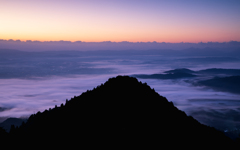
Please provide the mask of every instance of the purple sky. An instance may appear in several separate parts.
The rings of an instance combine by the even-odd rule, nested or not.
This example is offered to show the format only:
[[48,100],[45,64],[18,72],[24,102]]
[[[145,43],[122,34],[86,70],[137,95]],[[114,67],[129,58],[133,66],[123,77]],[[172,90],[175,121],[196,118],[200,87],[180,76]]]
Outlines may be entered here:
[[194,43],[203,42],[219,42],[240,41],[240,0],[180,0],[119,0],[42,0],[0,0],[0,18],[1,22],[0,29],[0,39],[28,40],[51,41],[57,41],[61,40],[70,41],[100,42],[105,41],[119,42],[123,41],[138,42],[169,42],[173,43],[186,42]]

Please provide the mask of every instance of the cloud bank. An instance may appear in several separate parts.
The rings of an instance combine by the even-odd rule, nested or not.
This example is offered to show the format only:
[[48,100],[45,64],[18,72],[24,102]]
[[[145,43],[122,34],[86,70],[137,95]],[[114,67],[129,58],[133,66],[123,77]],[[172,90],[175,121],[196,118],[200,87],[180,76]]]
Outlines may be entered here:
[[169,43],[161,42],[163,43],[155,42],[130,42],[126,41],[120,42],[113,42],[109,41],[99,42],[87,42],[77,41],[73,42],[69,41],[43,41],[45,42],[37,41],[33,41],[29,40],[25,41],[15,40],[6,40],[0,39],[0,49],[13,49],[25,51],[45,51],[52,50],[56,51],[65,50],[77,50],[81,51],[92,50],[147,50],[166,49],[179,50],[192,48],[196,48],[200,49],[207,48],[230,49],[229,48],[233,50],[238,49],[240,49],[240,42],[235,41],[219,43],[220,42],[196,43]]

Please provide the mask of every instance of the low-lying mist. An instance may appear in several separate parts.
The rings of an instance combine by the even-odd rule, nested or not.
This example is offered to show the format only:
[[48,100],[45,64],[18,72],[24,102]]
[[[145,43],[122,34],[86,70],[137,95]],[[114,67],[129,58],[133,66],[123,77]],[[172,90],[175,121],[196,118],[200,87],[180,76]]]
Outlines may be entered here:
[[[235,69],[240,69],[240,58],[236,56],[212,56],[214,55],[199,56],[171,55],[154,51],[128,52],[130,51],[115,52],[111,51],[81,52],[77,51],[43,52],[28,52],[5,50],[4,54],[0,49],[0,89],[0,122],[9,117],[27,117],[34,113],[58,106],[75,96],[77,96],[86,91],[91,90],[112,77],[119,75],[127,75],[131,76],[138,75],[164,74],[165,71],[181,68],[186,68],[196,71],[212,68]],[[174,103],[175,106],[196,118],[200,122],[207,125],[212,126],[224,131],[238,129],[240,129],[240,120],[238,117],[240,114],[240,94],[218,90],[206,85],[199,85],[193,84],[201,80],[206,80],[216,77],[231,76],[231,74],[226,75],[220,74],[197,75],[193,78],[159,79],[143,78],[137,77],[139,81],[147,83],[150,87],[155,89],[158,93]]]

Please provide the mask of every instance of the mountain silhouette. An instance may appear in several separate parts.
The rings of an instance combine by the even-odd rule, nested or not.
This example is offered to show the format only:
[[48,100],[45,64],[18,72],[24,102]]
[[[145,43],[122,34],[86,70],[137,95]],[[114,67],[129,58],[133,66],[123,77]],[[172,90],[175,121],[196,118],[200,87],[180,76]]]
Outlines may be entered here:
[[7,119],[1,123],[0,122],[0,127],[1,127],[7,131],[8,133],[10,130],[11,125],[20,126],[24,120],[26,123],[26,119],[16,118],[9,118]]
[[211,68],[202,70],[194,71],[187,68],[177,68],[172,70],[164,71],[165,74],[160,74],[144,75],[146,74],[138,75],[133,75],[140,78],[145,78],[166,79],[172,79],[188,77],[204,76],[209,75],[216,75],[214,76],[221,75],[231,75],[233,76],[240,75],[240,69],[231,69],[215,68]]
[[196,73],[203,74],[209,74],[216,75],[220,74],[229,75],[240,75],[240,69],[230,69],[216,68],[211,68],[209,69],[208,69],[196,71]]
[[199,86],[197,85],[209,87],[215,90],[221,91],[234,93],[236,94],[240,94],[240,76],[230,76],[226,77],[216,77],[211,79],[199,81],[195,84],[195,85]]
[[231,148],[235,143],[221,132],[212,127],[201,124],[191,116],[187,116],[184,112],[175,107],[172,102],[170,102],[164,97],[159,95],[155,90],[150,88],[146,83],[141,83],[135,78],[127,76],[119,76],[111,78],[103,84],[93,89],[83,93],[79,96],[75,96],[60,106],[31,115],[27,121],[18,128],[12,127],[9,136],[5,142],[9,145],[18,147],[22,146],[33,149],[41,147],[50,148],[92,148],[109,148],[113,149],[120,148],[183,148],[191,149],[200,148]]

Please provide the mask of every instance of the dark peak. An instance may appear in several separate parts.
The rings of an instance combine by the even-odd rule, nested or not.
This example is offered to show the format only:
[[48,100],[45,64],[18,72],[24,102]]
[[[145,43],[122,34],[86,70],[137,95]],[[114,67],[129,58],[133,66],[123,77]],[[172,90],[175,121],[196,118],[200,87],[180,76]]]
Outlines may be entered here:
[[124,147],[130,145],[139,148],[143,146],[162,148],[166,147],[173,148],[175,144],[179,147],[185,147],[189,148],[193,145],[201,145],[210,147],[210,148],[223,146],[227,146],[233,143],[223,133],[207,126],[201,124],[193,118],[188,116],[182,111],[178,110],[175,106],[164,97],[161,96],[147,85],[140,82],[135,78],[126,76],[118,76],[108,80],[104,84],[71,99],[65,105],[41,112],[31,116],[26,123],[22,125],[12,133],[12,136],[21,137],[20,142],[28,141],[35,144],[49,142],[47,143],[56,146],[60,143],[71,147],[94,145],[102,144],[105,146],[114,146],[111,148]]
[[[132,88],[132,87],[137,86],[141,84],[147,86],[145,87],[151,88],[146,84],[147,83],[143,84],[136,79],[137,78],[126,76],[119,76],[121,75],[118,76],[113,78],[109,78],[107,82],[104,83],[105,86],[113,86],[117,88],[122,88],[124,87],[126,89]],[[135,89],[131,89],[133,90]]]
[[104,83],[107,84],[127,84],[136,83],[134,84],[138,83],[138,80],[136,78],[127,76],[123,76],[119,75],[119,76],[107,79],[109,80]]
[[[75,102],[75,106],[79,105],[84,102],[85,105],[88,105],[89,102],[92,105],[98,104],[102,103],[101,104],[105,103],[103,107],[107,105],[114,105],[115,107],[119,107],[121,106],[119,105],[124,105],[120,107],[130,107],[132,105],[136,105],[142,103],[148,104],[148,102],[150,106],[152,103],[150,104],[151,101],[155,101],[155,99],[151,99],[150,96],[154,96],[156,98],[161,98],[160,102],[167,102],[166,98],[159,95],[155,90],[150,88],[146,83],[139,82],[136,78],[127,76],[118,76],[113,78],[109,78],[105,83],[98,86],[92,90],[90,90],[86,92],[79,96],[72,98],[68,103],[70,104]],[[85,100],[85,97],[92,97],[90,98],[86,98],[89,100]]]

